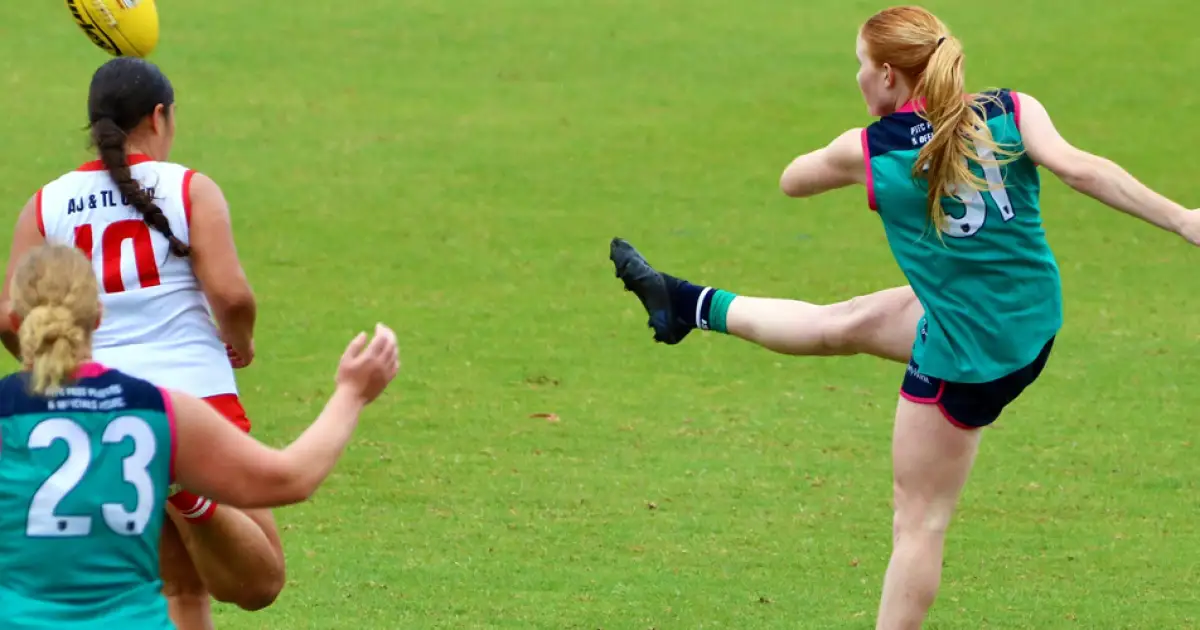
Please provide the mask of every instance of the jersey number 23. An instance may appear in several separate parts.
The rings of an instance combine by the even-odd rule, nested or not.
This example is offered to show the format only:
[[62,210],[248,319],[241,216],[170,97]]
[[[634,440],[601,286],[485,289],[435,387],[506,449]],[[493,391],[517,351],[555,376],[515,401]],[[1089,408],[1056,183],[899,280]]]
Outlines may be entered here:
[[[46,479],[35,493],[28,507],[26,534],[31,537],[77,537],[90,535],[94,519],[89,515],[64,515],[57,512],[59,505],[67,495],[77,488],[91,468],[93,457],[91,440],[85,429],[73,420],[66,418],[49,418],[39,422],[29,434],[28,448],[32,450],[48,448],[61,441],[66,444],[67,456],[59,468]],[[106,426],[101,438],[103,445],[116,445],[132,439],[133,451],[122,462],[122,481],[136,489],[136,502],[131,512],[120,503],[105,503],[100,506],[104,523],[112,532],[126,536],[140,536],[152,517],[155,504],[155,489],[149,469],[156,453],[156,438],[150,427],[143,419],[132,416],[121,416],[114,419]]]

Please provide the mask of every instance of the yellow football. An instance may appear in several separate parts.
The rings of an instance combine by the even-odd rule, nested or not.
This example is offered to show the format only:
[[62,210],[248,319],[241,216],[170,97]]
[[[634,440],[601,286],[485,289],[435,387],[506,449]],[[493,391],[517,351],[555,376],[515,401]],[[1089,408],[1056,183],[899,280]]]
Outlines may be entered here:
[[93,43],[113,56],[125,56],[146,57],[152,53],[158,43],[159,35],[158,15],[155,0],[65,0],[75,21]]

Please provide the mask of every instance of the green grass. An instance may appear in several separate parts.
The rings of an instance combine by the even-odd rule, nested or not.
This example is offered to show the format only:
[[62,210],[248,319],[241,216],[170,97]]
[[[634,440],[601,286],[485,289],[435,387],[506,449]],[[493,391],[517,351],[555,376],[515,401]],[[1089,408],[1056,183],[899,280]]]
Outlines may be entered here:
[[[162,1],[162,43],[154,58],[177,84],[180,132],[174,159],[212,175],[230,198],[241,255],[260,299],[259,358],[239,379],[259,438],[282,446],[314,417],[330,388],[333,365],[348,337],[381,319],[398,329],[406,368],[391,394],[369,412],[344,462],[313,502],[278,511],[288,556],[289,584],[277,604],[259,614],[220,609],[221,630],[407,628],[869,628],[890,546],[890,419],[901,368],[871,358],[788,359],[730,339],[698,335],[674,349],[652,345],[637,302],[621,291],[606,258],[608,238],[625,235],[667,270],[744,293],[833,300],[902,283],[861,189],[795,202],[777,193],[777,175],[790,158],[868,120],[854,81],[854,29],[880,5],[854,0],[590,0],[373,0],[312,2]],[[1200,628],[1196,426],[1199,257],[1181,241],[1080,198],[1047,175],[1043,208],[1064,278],[1068,318],[1047,373],[988,435],[951,534],[944,583],[930,628]],[[1072,142],[1115,159],[1167,195],[1198,204],[1200,42],[1192,28],[1200,9],[1176,0],[968,3],[940,0],[930,3],[967,43],[971,87],[1009,86],[1037,95]],[[7,120],[0,200],[15,212],[40,184],[86,159],[82,134],[88,78],[105,57],[78,32],[60,2],[25,5],[0,25],[0,98]]]

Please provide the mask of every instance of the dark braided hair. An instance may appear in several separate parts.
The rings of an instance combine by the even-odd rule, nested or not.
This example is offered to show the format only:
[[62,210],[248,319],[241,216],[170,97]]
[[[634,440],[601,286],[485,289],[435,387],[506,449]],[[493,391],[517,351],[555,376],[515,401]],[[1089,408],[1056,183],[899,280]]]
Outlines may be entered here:
[[134,57],[117,57],[102,65],[93,76],[90,87],[88,106],[91,143],[122,196],[141,214],[145,223],[166,237],[170,245],[170,252],[181,257],[189,256],[190,248],[174,234],[166,216],[158,206],[152,193],[132,177],[126,150],[127,135],[147,117],[153,115],[159,104],[168,107],[175,102],[173,87],[165,75],[153,64],[143,59]]

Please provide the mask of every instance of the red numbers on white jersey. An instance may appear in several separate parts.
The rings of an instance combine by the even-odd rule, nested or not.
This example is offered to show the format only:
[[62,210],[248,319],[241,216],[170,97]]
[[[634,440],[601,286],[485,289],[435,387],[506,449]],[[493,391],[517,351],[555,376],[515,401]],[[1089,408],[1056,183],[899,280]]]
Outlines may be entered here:
[[[102,287],[104,292],[110,294],[119,293],[131,288],[149,288],[160,284],[160,277],[149,226],[144,221],[131,219],[117,221],[108,225],[100,236],[99,251],[102,261]],[[96,250],[92,224],[84,224],[75,228],[75,245],[91,260]],[[138,282],[138,287],[127,287],[122,272],[122,252],[125,241],[131,241]]]

